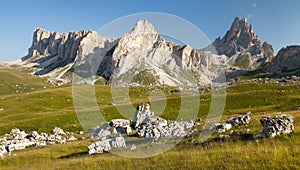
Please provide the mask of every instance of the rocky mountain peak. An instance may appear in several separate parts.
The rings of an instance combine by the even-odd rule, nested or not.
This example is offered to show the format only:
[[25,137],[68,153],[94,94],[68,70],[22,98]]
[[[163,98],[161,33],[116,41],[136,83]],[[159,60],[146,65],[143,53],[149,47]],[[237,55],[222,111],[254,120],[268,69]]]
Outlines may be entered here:
[[242,18],[236,17],[233,22],[230,29],[228,30],[226,34],[221,40],[220,36],[219,38],[215,40],[214,44],[219,54],[223,54],[229,57],[230,57],[238,53],[243,51],[251,46],[256,45],[260,45],[261,43],[257,35],[254,33],[252,24],[248,25],[248,23],[247,18]]
[[130,34],[127,33],[123,36],[121,38],[117,46],[114,51],[113,55],[113,59],[118,60],[123,57],[139,52],[146,51],[153,48],[153,46],[159,41],[163,39],[158,35],[158,34],[152,24],[146,20],[139,20],[134,27],[130,33]]
[[225,36],[225,41],[229,42],[232,41],[236,41],[237,45],[238,45],[246,49],[247,48],[252,44],[254,44],[257,42],[259,42],[259,39],[257,35],[253,32],[253,28],[252,24],[248,25],[248,23],[247,18],[242,18],[236,17],[233,22],[230,29]]
[[33,39],[37,41],[47,38],[49,38],[49,37],[51,34],[51,32],[47,30],[40,28],[35,28],[34,31],[34,37]]
[[262,66],[267,62],[273,61],[274,55],[274,51],[272,46],[266,42],[261,42],[259,38],[253,30],[253,26],[248,24],[247,18],[236,17],[233,22],[230,28],[226,33],[224,37],[220,38],[220,37],[215,40],[213,44],[215,48],[219,55],[226,55],[229,59],[230,65],[237,67],[240,67],[244,69],[248,69],[252,70],[260,66]]
[[132,35],[141,34],[157,34],[157,33],[154,27],[151,23],[146,20],[139,20],[134,27],[131,32]]

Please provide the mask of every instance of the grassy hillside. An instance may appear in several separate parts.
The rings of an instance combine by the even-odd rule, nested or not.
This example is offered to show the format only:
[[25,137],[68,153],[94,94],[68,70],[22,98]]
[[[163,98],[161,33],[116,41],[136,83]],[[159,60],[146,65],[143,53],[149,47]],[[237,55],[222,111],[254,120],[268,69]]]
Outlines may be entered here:
[[[72,86],[66,86],[64,87],[54,87],[18,94],[13,94],[1,95],[0,100],[1,100],[0,107],[4,109],[0,113],[0,135],[8,132],[11,128],[16,127],[26,130],[33,130],[50,131],[53,126],[60,126],[68,130],[76,132],[81,129],[74,109],[72,97]],[[263,112],[269,112],[290,111],[294,108],[300,106],[300,94],[299,85],[281,87],[277,84],[246,84],[228,88],[225,111],[223,115],[227,117],[230,115],[235,115],[249,111],[259,115]],[[116,118],[120,118],[121,116],[115,106],[109,104],[113,102],[111,98],[111,89],[107,86],[95,86],[96,93],[95,97],[99,106],[107,121]],[[181,100],[179,94],[170,93],[170,88],[163,89],[167,97],[166,107],[161,116],[167,119],[176,119],[180,106]],[[130,93],[132,105],[121,105],[125,108],[130,107],[135,107],[139,102],[148,100],[148,93],[146,88],[136,87],[131,89]],[[209,110],[211,95],[208,91],[200,96],[200,109],[197,117],[205,118]],[[155,112],[155,106],[157,106],[166,100],[157,98],[151,103]],[[127,115],[132,118],[134,113],[125,110],[122,114]],[[188,99],[192,96],[183,96]],[[184,111],[189,113],[189,110]]]
[[48,83],[46,83],[46,79],[42,79],[34,76],[29,75],[27,71],[25,70],[22,71],[11,68],[3,67],[0,66],[0,95],[11,94],[16,94],[21,93],[30,92],[43,89],[45,86],[46,88],[52,86]]
[[[212,145],[211,149],[205,149],[199,144],[180,144],[172,150],[161,155],[145,159],[134,159],[121,157],[107,153],[100,155],[87,155],[87,145],[92,142],[88,139],[60,145],[54,145],[41,148],[31,148],[14,152],[17,155],[0,160],[0,169],[7,169],[119,169],[120,165],[124,169],[155,169],[159,168],[166,169],[255,169],[259,168],[266,169],[299,169],[300,147],[300,111],[291,111],[300,105],[300,84],[290,85],[250,83],[237,85],[227,89],[226,107],[221,122],[225,121],[227,117],[236,115],[252,110],[251,123],[245,127],[237,127],[233,128],[240,131],[242,138],[238,138],[227,141],[211,141]],[[68,131],[76,132],[82,130],[74,110],[71,86],[53,87],[41,79],[16,70],[0,69],[0,108],[4,108],[0,113],[0,135],[4,135],[13,128],[19,128],[29,132],[35,130],[49,133],[54,126],[58,126]],[[290,135],[256,141],[246,137],[255,132],[261,131],[262,127],[259,123],[260,117],[264,115],[275,115],[280,111],[293,115],[295,119],[295,126],[296,132]],[[122,117],[116,107],[131,107],[131,105],[115,103],[112,106],[111,87],[95,86],[97,104],[107,120]],[[162,97],[153,98],[152,103],[154,113],[159,114],[161,110],[155,110],[158,106],[165,103],[166,107],[161,116],[167,119],[176,119],[180,106],[181,100],[179,94],[171,93],[172,87],[160,89],[166,95],[167,101]],[[143,87],[131,87],[130,92],[130,100],[133,106],[142,101],[148,101],[151,96],[150,89]],[[210,106],[211,95],[208,90],[200,96],[200,109],[198,113],[198,117],[205,119]],[[124,112],[125,116],[134,116],[132,112]],[[250,128],[249,134],[242,132],[246,128]],[[193,99],[191,95],[185,95],[185,99]],[[124,91],[120,87],[116,90]],[[92,85],[85,88],[94,88]],[[186,112],[192,111],[187,108]]]

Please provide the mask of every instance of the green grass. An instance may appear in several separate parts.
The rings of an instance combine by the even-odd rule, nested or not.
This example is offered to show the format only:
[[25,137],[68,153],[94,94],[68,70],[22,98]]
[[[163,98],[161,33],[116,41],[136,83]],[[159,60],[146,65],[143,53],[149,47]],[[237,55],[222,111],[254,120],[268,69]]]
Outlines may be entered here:
[[0,95],[13,94],[23,93],[30,92],[43,89],[45,87],[47,88],[51,86],[50,84],[46,82],[46,79],[39,78],[34,76],[28,75],[28,72],[25,70],[21,71],[11,68],[4,68],[0,67]]
[[153,70],[147,69],[145,70],[143,70],[139,72],[139,73],[134,76],[132,81],[135,83],[138,83],[142,85],[155,85],[159,79],[159,76],[155,75],[157,73]]
[[250,59],[251,55],[250,53],[247,53],[243,55],[238,57],[234,63],[234,67],[235,66],[245,69],[249,69],[250,65],[250,61],[251,63]]
[[[212,140],[212,148],[205,150],[200,144],[185,144],[186,139],[171,150],[163,154],[153,157],[142,159],[125,158],[108,153],[92,156],[88,155],[86,146],[90,144],[90,140],[77,141],[61,145],[53,145],[41,148],[32,147],[25,150],[13,152],[17,155],[0,160],[0,169],[120,169],[144,169],[299,169],[300,147],[300,112],[290,110],[300,105],[300,85],[288,85],[251,83],[237,85],[227,89],[226,107],[220,122],[224,122],[229,117],[252,111],[250,125],[232,128],[242,133],[242,138],[234,138],[225,142]],[[19,128],[29,132],[35,130],[50,133],[54,126],[58,126],[67,131],[77,132],[82,129],[77,118],[73,104],[72,89],[70,85],[59,87],[52,87],[42,79],[29,75],[24,71],[19,71],[12,69],[0,69],[0,108],[4,108],[0,113],[0,135],[4,135],[13,128]],[[171,93],[172,88],[163,88],[131,87],[129,91],[129,98],[130,104],[118,103],[124,101],[121,95],[117,101],[112,100],[111,87],[99,85],[95,86],[87,86],[83,87],[88,90],[95,90],[95,98],[99,108],[107,121],[116,118],[125,117],[132,120],[134,114],[132,111],[140,101],[151,101],[155,113],[167,119],[176,119],[180,109],[180,105],[184,100],[191,101],[197,96],[185,95],[181,97],[175,93]],[[258,123],[263,111],[268,115],[277,115],[273,112],[284,112],[294,116],[296,133],[284,136],[256,141],[248,138],[252,133],[260,131],[263,127]],[[197,116],[205,119],[210,108],[211,94],[209,90],[200,96],[200,106]],[[191,102],[189,106],[185,108],[184,113],[192,113],[196,104]],[[16,94],[15,84],[21,85],[26,84],[25,89]],[[250,134],[243,132],[244,127],[251,129]],[[124,88],[119,88],[113,90],[124,92]],[[156,96],[152,95],[155,90],[161,95]],[[116,108],[123,108],[121,115]],[[163,110],[157,109],[167,105]],[[213,134],[214,138],[220,134]],[[112,101],[116,105],[110,105]],[[202,128],[203,122],[198,128]]]
[[179,145],[171,150],[155,157],[135,159],[122,157],[108,153],[90,156],[86,154],[86,147],[90,142],[87,140],[74,142],[63,145],[56,145],[39,148],[31,148],[16,152],[16,156],[1,160],[0,164],[3,169],[118,169],[122,167],[122,169],[300,169],[299,155],[300,151],[299,133],[298,136],[288,136],[284,138],[267,139],[259,141],[245,141],[213,142],[211,149],[205,149],[200,145],[195,144],[183,145]]

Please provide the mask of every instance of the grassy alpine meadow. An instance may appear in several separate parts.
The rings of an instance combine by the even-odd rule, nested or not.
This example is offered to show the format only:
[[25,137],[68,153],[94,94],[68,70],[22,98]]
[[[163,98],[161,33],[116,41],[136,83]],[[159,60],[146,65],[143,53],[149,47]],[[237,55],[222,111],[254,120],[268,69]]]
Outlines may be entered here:
[[[248,111],[252,111],[250,124],[232,128],[241,134],[226,140],[214,140],[219,134],[213,134],[209,142],[209,147],[205,147],[199,143],[187,143],[192,137],[198,140],[197,135],[185,139],[175,147],[169,151],[153,157],[136,159],[123,157],[108,153],[93,155],[88,155],[87,146],[93,142],[89,139],[79,140],[63,144],[56,144],[43,147],[30,147],[23,150],[13,151],[13,156],[0,159],[0,169],[121,169],[242,169],[300,169],[300,122],[300,111],[293,111],[293,109],[300,106],[300,84],[277,84],[247,83],[239,84],[227,88],[226,100],[224,112],[220,121],[224,122],[229,117],[243,114]],[[76,133],[83,130],[80,124],[74,109],[72,90],[72,85],[56,87],[51,86],[46,80],[29,75],[25,72],[4,68],[0,68],[0,137],[6,134],[13,128],[18,128],[24,130],[28,133],[34,131],[49,133],[57,125],[64,130]],[[121,96],[113,96],[112,91],[126,91],[120,87],[113,88],[101,85],[84,87],[95,92],[94,98],[101,112],[107,121],[116,118],[124,118],[133,119],[134,109],[139,102],[151,101],[152,109],[156,114],[168,119],[177,120],[181,102],[186,101],[191,101],[190,106],[185,107],[184,113],[193,112],[194,99],[199,99],[200,105],[196,116],[205,120],[209,109],[212,96],[209,90],[200,93],[187,94],[171,93],[172,87],[157,88],[139,87],[130,87],[126,99]],[[262,139],[256,140],[251,137],[253,133],[261,131],[262,127],[259,121],[262,116],[274,116],[280,113],[291,114],[294,118],[295,132],[291,134],[268,139]],[[129,109],[119,113],[120,108]],[[201,129],[203,122],[195,128]],[[245,129],[251,129],[247,133]],[[229,130],[223,134],[229,134]],[[129,102],[120,102],[124,100]]]

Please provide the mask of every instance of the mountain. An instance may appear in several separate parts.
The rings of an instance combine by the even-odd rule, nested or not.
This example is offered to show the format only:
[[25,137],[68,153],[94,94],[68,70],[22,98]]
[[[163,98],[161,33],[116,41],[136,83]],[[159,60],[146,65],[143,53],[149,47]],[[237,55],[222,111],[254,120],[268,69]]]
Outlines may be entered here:
[[48,77],[50,82],[56,85],[66,84],[71,81],[71,76],[74,72],[84,78],[82,83],[94,83],[100,79],[112,83],[124,85],[132,83],[144,84],[143,76],[139,75],[140,72],[146,74],[154,79],[154,84],[176,86],[180,84],[190,85],[199,83],[202,84],[209,84],[213,78],[218,76],[219,71],[211,69],[212,65],[217,66],[220,62],[220,57],[208,51],[202,51],[194,49],[188,45],[181,46],[167,41],[157,33],[153,25],[145,20],[139,20],[131,31],[119,38],[108,38],[100,36],[96,31],[89,31],[71,32],[67,34],[62,34],[38,28],[34,30],[33,42],[30,48],[27,56],[23,57],[23,64],[35,68],[34,74],[44,77]]
[[217,38],[212,44],[215,48],[219,55],[226,55],[228,58],[228,65],[231,66],[240,68],[244,70],[253,70],[263,65],[268,62],[272,61],[274,57],[274,51],[271,45],[266,42],[261,42],[258,36],[254,33],[252,24],[248,25],[248,22],[246,18],[242,18],[236,17],[233,22],[230,29],[227,32],[223,38]]
[[[297,69],[298,57],[298,47],[293,46],[282,49],[275,58],[272,46],[266,42],[262,42],[253,30],[253,26],[248,24],[247,19],[236,17],[227,33],[222,37],[217,38],[211,45],[203,49],[194,49],[189,45],[177,45],[164,39],[161,35],[159,35],[152,24],[146,20],[142,20],[138,21],[131,31],[120,37],[114,38],[101,37],[97,32],[84,30],[77,32],[75,31],[62,34],[55,32],[51,32],[37,27],[34,32],[32,44],[28,51],[28,55],[22,58],[20,65],[33,69],[33,74],[48,78],[51,83],[55,85],[63,85],[71,82],[73,74],[79,77],[78,83],[107,83],[119,85],[142,84],[150,84],[174,86],[186,85],[191,86],[197,84],[207,85],[221,78],[224,73],[222,69],[225,69],[227,78],[238,76],[257,69],[281,73],[290,70]],[[216,53],[210,50],[215,48]]]
[[275,73],[273,74],[282,75],[300,75],[300,46],[295,45],[293,46],[288,46],[281,49],[273,60],[265,69],[265,71]]

